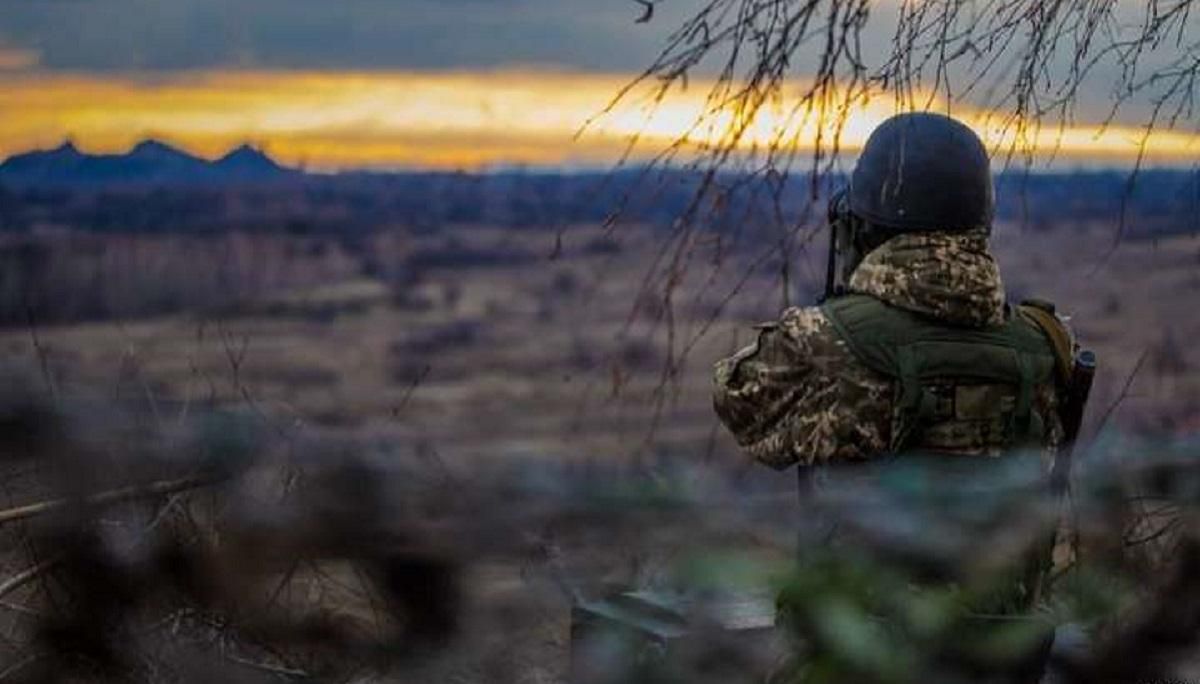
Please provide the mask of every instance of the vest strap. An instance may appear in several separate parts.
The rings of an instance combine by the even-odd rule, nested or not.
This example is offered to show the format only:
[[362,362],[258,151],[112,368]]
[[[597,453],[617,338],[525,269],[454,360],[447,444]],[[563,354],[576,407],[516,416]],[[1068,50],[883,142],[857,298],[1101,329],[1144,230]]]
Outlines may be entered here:
[[901,384],[901,390],[900,407],[907,412],[915,412],[919,410],[923,392],[920,382],[918,361],[914,348],[910,345],[904,345],[897,350],[898,370],[898,378]]
[[1017,353],[1016,358],[1020,376],[1020,382],[1014,416],[1017,430],[1017,434],[1026,434],[1029,429],[1032,414],[1033,392],[1035,381],[1032,363],[1029,355]]

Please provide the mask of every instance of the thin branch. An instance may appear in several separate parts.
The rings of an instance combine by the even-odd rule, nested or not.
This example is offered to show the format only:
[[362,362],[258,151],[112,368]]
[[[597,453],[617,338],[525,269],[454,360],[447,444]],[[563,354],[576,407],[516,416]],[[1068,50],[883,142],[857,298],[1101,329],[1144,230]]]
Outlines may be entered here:
[[39,577],[56,566],[64,558],[65,554],[59,553],[28,568],[11,577],[0,584],[0,598],[4,597]]
[[1131,371],[1127,376],[1119,393],[1115,400],[1109,405],[1099,421],[1093,433],[1099,435],[1117,409],[1129,395],[1132,385],[1141,369],[1148,356],[1149,350],[1143,350]]
[[159,481],[144,485],[137,485],[98,493],[82,499],[72,498],[64,498],[42,501],[0,511],[0,525],[6,524],[31,518],[62,509],[68,506],[82,504],[86,506],[105,506],[143,498],[165,495],[215,484],[225,479],[224,476],[206,474],[171,480]]

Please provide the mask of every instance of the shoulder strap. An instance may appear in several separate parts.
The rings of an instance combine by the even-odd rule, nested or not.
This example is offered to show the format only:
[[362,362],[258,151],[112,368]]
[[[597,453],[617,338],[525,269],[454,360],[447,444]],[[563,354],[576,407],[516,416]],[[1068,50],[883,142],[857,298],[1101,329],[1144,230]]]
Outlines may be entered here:
[[1070,386],[1074,363],[1073,344],[1071,335],[1065,324],[1054,312],[1053,306],[1037,300],[1024,300],[1018,308],[1018,313],[1038,328],[1050,342],[1054,354],[1056,376],[1060,389]]

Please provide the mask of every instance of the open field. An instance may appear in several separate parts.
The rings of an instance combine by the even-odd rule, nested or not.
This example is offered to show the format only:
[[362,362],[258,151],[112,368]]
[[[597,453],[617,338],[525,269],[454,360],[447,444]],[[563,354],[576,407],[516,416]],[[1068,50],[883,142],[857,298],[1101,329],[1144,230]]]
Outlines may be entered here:
[[[165,422],[177,412],[213,405],[248,405],[282,430],[348,430],[388,436],[461,463],[519,457],[616,461],[655,454],[732,461],[735,450],[707,407],[711,361],[749,340],[749,324],[775,316],[782,298],[772,272],[763,270],[738,288],[749,259],[732,252],[715,268],[704,255],[696,258],[675,299],[674,341],[662,315],[661,291],[643,283],[654,252],[654,233],[630,228],[610,239],[588,226],[565,230],[562,254],[552,257],[555,233],[463,226],[452,231],[457,247],[530,256],[519,263],[435,264],[409,274],[398,256],[394,275],[371,277],[350,273],[322,284],[274,291],[217,311],[71,325],[15,326],[0,334],[0,346],[7,358],[45,368],[56,390],[148,400]],[[1193,301],[1200,290],[1200,239],[1189,236],[1125,242],[1113,252],[1109,230],[1032,232],[1001,225],[993,241],[1012,297],[1035,295],[1055,301],[1068,313],[1083,342],[1099,352],[1103,365],[1091,412],[1097,420],[1116,399],[1145,355],[1112,419],[1128,430],[1176,432],[1194,431],[1200,419],[1200,350],[1188,343],[1200,334]],[[814,293],[821,255],[800,255],[794,302]],[[406,254],[430,252],[447,237],[419,238],[403,247]],[[681,363],[672,376],[663,376],[672,346]]]

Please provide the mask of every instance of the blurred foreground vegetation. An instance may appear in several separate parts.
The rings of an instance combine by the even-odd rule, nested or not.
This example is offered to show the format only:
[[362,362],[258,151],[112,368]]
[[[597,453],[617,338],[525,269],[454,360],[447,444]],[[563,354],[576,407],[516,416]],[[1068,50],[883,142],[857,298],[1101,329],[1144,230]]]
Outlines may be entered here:
[[[824,472],[801,502],[723,470],[665,459],[635,467],[512,461],[464,468],[416,456],[385,440],[283,437],[251,413],[201,411],[162,422],[145,404],[49,395],[36,369],[8,370],[0,403],[0,446],[8,511],[0,513],[3,550],[0,584],[0,674],[7,681],[561,681],[567,670],[570,604],[634,585],[688,593],[697,599],[747,591],[779,592],[782,652],[738,654],[696,614],[696,638],[713,642],[663,671],[618,651],[594,668],[611,672],[629,657],[627,681],[856,681],[1016,681],[998,676],[1065,624],[1091,646],[1055,654],[1060,681],[1186,681],[1197,674],[1200,627],[1200,445],[1192,441],[1142,442],[1109,435],[1082,456],[1069,503],[1049,497],[1038,457],[972,463],[914,459]],[[1058,532],[1054,569],[1032,613],[1021,619],[979,613],[980,598],[1008,586],[1023,554]],[[712,668],[715,652],[734,667]]]

